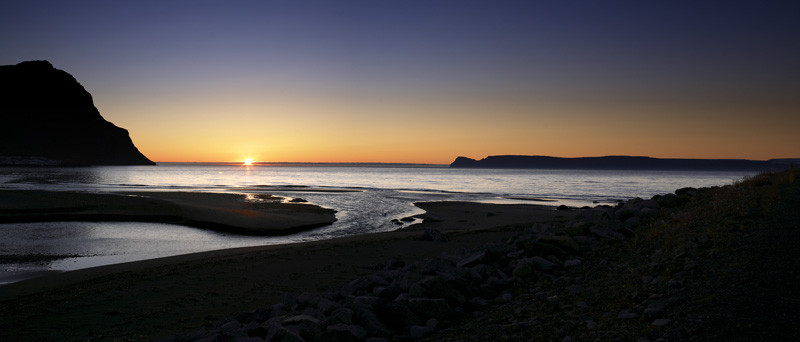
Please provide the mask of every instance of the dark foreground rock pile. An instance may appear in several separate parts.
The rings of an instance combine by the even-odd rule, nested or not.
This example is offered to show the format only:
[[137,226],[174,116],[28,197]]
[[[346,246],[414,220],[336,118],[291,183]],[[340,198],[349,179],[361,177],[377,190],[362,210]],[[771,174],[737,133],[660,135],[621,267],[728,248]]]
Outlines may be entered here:
[[617,219],[625,220],[617,231],[627,237],[601,241],[583,253],[580,265],[568,269],[560,276],[542,279],[519,291],[512,301],[476,311],[473,315],[437,332],[429,341],[751,341],[759,340],[794,341],[800,337],[800,265],[800,183],[795,181],[792,171],[758,176],[732,186],[678,190],[676,194],[653,198],[659,205],[659,214],[633,227],[624,207],[634,205],[647,207],[647,201],[632,200],[614,212]]
[[[696,253],[701,244],[713,250],[710,239],[694,238],[689,240],[659,241],[660,251],[649,248],[645,254],[629,245],[664,238],[648,236],[648,229],[674,221],[687,219],[681,213],[696,202],[693,197],[708,202],[720,188],[700,189],[687,188],[646,200],[637,198],[612,207],[604,206],[581,209],[573,221],[529,227],[513,238],[415,263],[392,258],[376,266],[374,273],[354,280],[338,289],[294,295],[285,293],[280,303],[251,312],[241,313],[213,326],[209,326],[174,340],[239,341],[398,341],[425,339],[442,340],[517,340],[540,339],[578,340],[647,338],[658,339],[667,336],[662,329],[678,319],[669,310],[686,301],[687,277],[693,276],[699,262]],[[439,232],[428,231],[423,237],[442,236]],[[430,243],[448,243],[440,237]]]

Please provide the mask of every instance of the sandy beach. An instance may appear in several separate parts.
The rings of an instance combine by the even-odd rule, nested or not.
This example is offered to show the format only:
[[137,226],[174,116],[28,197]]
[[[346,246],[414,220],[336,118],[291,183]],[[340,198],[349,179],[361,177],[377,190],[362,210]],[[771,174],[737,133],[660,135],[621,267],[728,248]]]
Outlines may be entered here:
[[[528,205],[506,205],[453,202],[433,202],[416,204],[426,210],[426,222],[393,232],[364,235],[318,242],[222,250],[85,269],[27,280],[0,287],[0,329],[4,338],[26,339],[82,340],[91,337],[139,339],[178,334],[242,311],[251,311],[278,301],[284,292],[299,293],[341,286],[356,277],[371,272],[377,264],[392,258],[412,262],[506,238],[536,222],[569,219],[574,213],[557,211],[552,207]],[[439,229],[450,239],[447,243],[419,240],[425,229]],[[158,197],[176,200],[187,194]]]

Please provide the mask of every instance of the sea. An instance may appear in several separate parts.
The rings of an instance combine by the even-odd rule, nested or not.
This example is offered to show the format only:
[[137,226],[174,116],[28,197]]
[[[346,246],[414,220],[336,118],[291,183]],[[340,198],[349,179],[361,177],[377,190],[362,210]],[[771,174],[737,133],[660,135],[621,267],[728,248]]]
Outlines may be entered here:
[[[392,221],[424,213],[412,203],[424,201],[466,201],[494,203],[583,206],[610,204],[637,197],[647,198],[685,187],[704,187],[730,184],[756,174],[748,171],[569,170],[500,169],[472,169],[450,168],[445,165],[392,164],[261,164],[247,166],[231,163],[160,163],[156,166],[50,167],[0,167],[0,189],[16,189],[89,192],[146,191],[181,191],[273,195],[288,198],[301,198],[311,203],[336,210],[337,221],[331,225],[287,236],[269,237],[244,236],[170,224],[130,222],[61,222],[0,224],[0,285],[50,273],[211,250],[250,246],[284,244],[403,229],[414,222],[400,225]],[[17,257],[25,255],[40,256],[27,261]]]

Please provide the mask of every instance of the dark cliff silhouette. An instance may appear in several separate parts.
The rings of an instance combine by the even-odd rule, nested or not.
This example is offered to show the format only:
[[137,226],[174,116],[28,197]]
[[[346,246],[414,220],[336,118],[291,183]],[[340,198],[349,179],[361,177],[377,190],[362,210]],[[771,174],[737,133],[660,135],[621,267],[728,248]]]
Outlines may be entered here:
[[509,155],[505,156],[492,156],[479,160],[459,156],[449,167],[454,168],[481,168],[556,169],[637,170],[706,170],[756,171],[779,170],[789,168],[791,159],[778,159],[767,161],[760,161],[737,159],[666,159],[631,156],[610,156],[598,157],[564,158],[544,156],[530,156]]
[[91,96],[75,78],[66,72],[55,68],[47,61],[30,61],[12,65],[0,66],[0,165],[155,165],[134,147],[127,131],[105,120],[94,105]]

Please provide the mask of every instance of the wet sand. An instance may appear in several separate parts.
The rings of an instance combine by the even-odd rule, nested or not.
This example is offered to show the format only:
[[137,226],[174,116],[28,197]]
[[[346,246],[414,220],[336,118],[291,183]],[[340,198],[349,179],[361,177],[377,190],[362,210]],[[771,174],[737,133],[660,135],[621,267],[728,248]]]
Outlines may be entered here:
[[281,198],[264,195],[249,196],[234,194],[183,192],[140,192],[100,194],[92,193],[10,190],[0,190],[0,223],[63,221],[125,221],[170,223],[222,231],[253,235],[285,235],[330,224],[336,220],[335,211],[306,203],[284,203]]
[[[142,339],[179,334],[236,313],[266,307],[278,301],[284,292],[299,293],[341,286],[357,276],[370,272],[374,266],[391,258],[411,262],[506,238],[536,222],[567,220],[575,213],[571,211],[558,211],[542,206],[485,204],[456,202],[431,202],[417,204],[426,211],[426,222],[393,232],[372,234],[309,243],[243,248],[207,252],[86,269],[32,279],[0,287],[0,339],[31,339],[84,340],[100,336],[104,339]],[[419,241],[423,229],[434,228],[443,231],[449,242]]]

